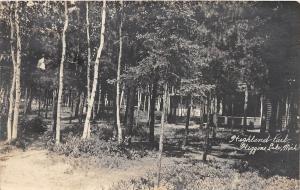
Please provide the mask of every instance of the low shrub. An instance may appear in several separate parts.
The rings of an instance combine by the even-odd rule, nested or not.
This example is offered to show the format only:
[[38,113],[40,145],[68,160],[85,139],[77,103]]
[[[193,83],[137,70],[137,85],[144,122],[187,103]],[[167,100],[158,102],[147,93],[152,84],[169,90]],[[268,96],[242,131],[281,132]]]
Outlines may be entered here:
[[59,153],[71,158],[87,158],[97,163],[101,161],[101,165],[112,167],[116,167],[120,164],[120,160],[133,159],[138,159],[144,157],[150,153],[147,148],[147,146],[143,146],[143,144],[133,143],[129,145],[125,143],[120,145],[117,141],[112,138],[112,127],[104,124],[97,127],[96,126],[91,128],[92,130],[91,138],[86,140],[81,140],[81,136],[82,128],[80,133],[73,129],[67,129],[63,130],[62,135],[62,144],[56,145],[51,133],[45,134],[43,138],[47,141],[46,146],[49,150]]
[[[193,164],[187,163],[175,163],[175,165],[162,168],[161,181],[161,189],[170,190],[209,190],[213,189],[218,190],[259,190],[263,189],[274,190],[297,190],[299,187],[297,180],[279,176],[273,176],[269,178],[261,177],[258,172],[254,170],[246,171],[242,173],[234,169],[231,164],[224,162],[211,161],[207,163],[197,162]],[[123,190],[127,189],[142,190],[155,189],[154,185],[156,181],[156,172],[150,172],[144,177],[137,178],[126,181],[122,181],[112,187],[111,190]]]
[[113,126],[109,125],[105,123],[102,124],[97,125],[93,125],[91,128],[91,133],[92,137],[107,141],[113,138],[114,133],[113,130]]
[[41,117],[36,117],[32,119],[24,118],[21,120],[20,125],[21,126],[20,129],[22,134],[27,134],[25,135],[32,134],[43,134],[47,129],[47,125],[43,120]]

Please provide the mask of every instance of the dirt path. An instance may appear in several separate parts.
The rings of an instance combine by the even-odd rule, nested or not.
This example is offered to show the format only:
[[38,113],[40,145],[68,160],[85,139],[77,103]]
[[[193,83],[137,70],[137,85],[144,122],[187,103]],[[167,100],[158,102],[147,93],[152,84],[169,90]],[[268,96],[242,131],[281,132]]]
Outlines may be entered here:
[[25,152],[19,150],[15,150],[0,157],[0,190],[76,190],[83,190],[106,189],[115,183],[121,180],[125,180],[130,178],[144,175],[148,169],[153,169],[155,162],[155,158],[147,158],[137,161],[137,160],[130,163],[131,167],[125,167],[120,169],[98,168],[89,169],[75,168],[70,164],[65,161],[63,156],[51,155],[45,150],[36,150],[32,149]]

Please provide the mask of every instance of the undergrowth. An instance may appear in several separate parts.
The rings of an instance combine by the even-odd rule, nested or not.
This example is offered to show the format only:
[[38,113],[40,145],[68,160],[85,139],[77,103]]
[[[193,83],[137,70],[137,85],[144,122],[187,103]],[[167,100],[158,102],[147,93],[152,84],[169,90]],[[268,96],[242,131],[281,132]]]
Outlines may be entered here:
[[[164,167],[162,170],[160,188],[155,188],[156,180],[156,173],[152,171],[148,172],[145,176],[125,181],[120,182],[111,187],[111,190],[128,190],[126,189],[141,190],[157,189],[166,190],[242,190],[246,189],[251,190],[299,190],[299,181],[295,179],[291,179],[287,177],[278,176],[278,175],[267,178],[260,175],[258,171],[245,165],[245,163],[240,163],[232,165],[226,162],[214,161],[206,162],[199,162],[201,161],[193,163],[178,163],[171,167]],[[243,167],[243,172],[235,168]]]
[[65,128],[62,132],[62,141],[59,145],[55,145],[55,142],[51,134],[48,134],[43,137],[47,139],[47,143],[46,145],[47,149],[66,156],[70,158],[82,159],[86,162],[92,162],[102,166],[111,167],[118,167],[123,161],[128,160],[132,160],[139,159],[143,157],[153,153],[149,148],[149,146],[142,143],[133,143],[129,145],[128,143],[119,144],[113,137],[112,127],[105,124],[97,125],[91,127],[92,131],[91,138],[87,139],[81,139],[82,128],[79,126]]

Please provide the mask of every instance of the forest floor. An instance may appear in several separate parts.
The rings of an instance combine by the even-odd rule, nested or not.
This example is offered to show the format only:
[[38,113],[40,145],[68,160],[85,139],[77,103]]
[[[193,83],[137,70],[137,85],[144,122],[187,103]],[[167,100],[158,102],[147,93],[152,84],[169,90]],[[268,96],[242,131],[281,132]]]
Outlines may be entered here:
[[24,152],[19,150],[15,150],[0,158],[0,189],[3,190],[53,190],[91,190],[98,189],[96,190],[106,189],[119,181],[129,179],[136,176],[143,176],[147,170],[152,168],[156,160],[146,158],[139,161],[133,161],[125,166],[116,169],[104,168],[93,168],[85,169],[81,167],[76,167],[71,164],[62,156],[56,155],[45,150],[31,149]]
[[[156,168],[156,156],[148,156],[135,160],[127,160],[115,168],[103,167],[93,167],[88,166],[88,163],[76,162],[76,159],[70,159],[63,155],[53,152],[44,149],[43,145],[44,143],[37,139],[25,150],[13,148],[6,153],[0,156],[0,190],[72,190],[99,190],[106,189],[123,180],[128,180],[145,175],[149,171],[154,171]],[[165,157],[162,162],[162,166],[174,165],[174,162],[182,160],[187,158]],[[2,150],[5,147],[2,142]]]
[[[137,183],[135,180],[145,180],[150,173],[156,172],[157,156],[157,151],[137,159],[128,159],[124,158],[118,165],[113,167],[94,164],[64,155],[56,152],[50,151],[45,148],[45,143],[41,137],[36,137],[26,149],[18,149],[4,144],[4,142],[0,142],[0,190],[81,190],[126,189],[133,189],[132,184]],[[184,124],[167,124],[165,128],[165,137],[164,154],[162,162],[163,171],[174,170],[168,172],[176,172],[167,180],[172,181],[179,174],[176,167],[186,166],[186,169],[180,168],[179,172],[183,172],[183,175],[192,175],[189,170],[195,170],[191,181],[202,180],[204,174],[208,172],[207,179],[211,179],[209,176],[215,172],[216,168],[220,168],[215,175],[223,176],[227,184],[231,180],[236,180],[237,176],[248,175],[248,166],[240,165],[236,168],[230,168],[236,165],[235,163],[244,159],[246,154],[239,151],[237,147],[223,140],[213,145],[208,156],[208,164],[204,165],[202,160],[203,150],[203,142],[198,140],[204,138],[204,133],[199,129],[199,125],[191,125],[189,138],[190,142],[188,146],[182,146],[184,130]],[[249,170],[252,175],[243,177],[247,184],[259,183],[266,181],[262,186],[271,186],[275,178],[272,177],[271,183],[268,178],[263,177],[259,174],[260,170]],[[299,188],[299,179],[284,178],[279,184],[274,184],[280,189],[285,189],[290,190]],[[230,189],[261,189],[260,187],[254,188],[245,187],[237,188],[232,188],[230,183]],[[155,129],[156,137],[159,133],[159,123]],[[190,188],[176,187],[176,189],[196,189],[194,186]],[[64,126],[70,126],[67,119],[64,119]],[[202,187],[197,189],[211,189],[212,185],[206,188]],[[204,173],[197,177],[197,175],[200,175],[198,170],[203,170]],[[213,185],[220,182],[210,182],[208,184]],[[229,132],[223,131],[218,134],[225,134]],[[181,182],[187,185],[191,182]],[[141,186],[135,189],[142,189]],[[187,181],[189,177],[185,177]],[[258,181],[250,181],[254,179]],[[213,180],[219,177],[214,177]],[[149,183],[146,189],[148,189]]]

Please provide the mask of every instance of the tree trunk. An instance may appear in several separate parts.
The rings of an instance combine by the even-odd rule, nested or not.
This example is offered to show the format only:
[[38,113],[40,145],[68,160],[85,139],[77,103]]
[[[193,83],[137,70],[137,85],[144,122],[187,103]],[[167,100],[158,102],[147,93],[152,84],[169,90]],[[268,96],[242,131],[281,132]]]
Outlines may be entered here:
[[86,2],[86,24],[87,40],[87,98],[89,101],[90,97],[90,74],[91,60],[91,56],[90,39],[90,35],[89,28],[90,24],[89,19],[89,2]]
[[139,116],[140,118],[139,114],[141,105],[141,98],[142,96],[140,90],[138,90],[137,95],[137,101],[138,101],[136,113],[137,113],[136,116],[136,126],[138,126],[139,122]]
[[278,127],[280,127],[280,115],[281,117],[280,112],[280,100],[277,101],[276,110],[276,128],[281,130],[282,129]]
[[30,114],[32,110],[32,106],[31,108],[33,98],[32,91],[31,87],[30,89],[29,95],[29,99],[27,103],[25,111],[25,115],[28,114]]
[[163,149],[164,131],[165,116],[167,101],[167,93],[168,89],[167,87],[167,83],[165,83],[164,88],[163,101],[163,105],[161,119],[160,137],[159,142],[159,149],[158,162],[157,181],[157,187],[161,186],[160,185],[160,181],[161,167],[162,155]]
[[150,104],[151,100],[151,96],[150,93],[147,97],[147,119],[149,122],[150,118]]
[[68,10],[67,3],[65,0],[64,5],[65,10],[64,15],[65,19],[64,24],[64,26],[62,34],[62,55],[60,64],[59,77],[58,99],[57,103],[57,107],[56,130],[56,139],[55,143],[58,144],[60,143],[60,137],[61,119],[61,112],[62,100],[63,90],[64,68],[64,64],[66,53],[66,32],[68,25]]
[[185,124],[185,133],[184,144],[183,142],[184,146],[186,146],[188,145],[188,135],[189,131],[188,127],[189,129],[190,116],[192,104],[192,96],[189,94],[188,96],[187,109],[186,126]]
[[289,96],[286,97],[285,108],[285,123],[284,127],[286,130],[289,123],[289,115],[290,107],[289,100]]
[[140,110],[141,104],[141,93],[139,89],[138,92],[138,99],[137,97],[138,101],[137,110]]
[[143,105],[143,110],[145,113],[146,109],[146,102],[147,96],[148,95],[144,94]]
[[128,137],[129,135],[128,141],[129,145],[131,143],[133,126],[134,122],[133,123],[134,119],[134,108],[136,93],[136,87],[134,87],[136,86],[130,87],[130,88],[128,96],[129,94],[128,104],[127,102],[128,112],[127,116],[128,118],[126,119],[127,123],[126,121],[126,126],[128,130]]
[[103,119],[104,118],[104,114],[105,110],[104,112],[105,106],[105,92],[106,92],[103,82],[101,85],[101,90],[100,105],[100,109],[98,111],[99,119]]
[[48,116],[48,107],[49,105],[48,92],[46,97],[45,104],[45,117],[47,120]]
[[218,116],[217,118],[218,107],[217,99],[216,95],[213,99],[214,108],[213,111],[212,118],[213,116],[212,129],[212,135],[213,143],[216,137],[218,121],[217,123]]
[[205,129],[205,148],[203,156],[203,161],[206,161],[207,160],[207,156],[209,149],[209,139],[210,129],[211,121],[210,117],[211,111],[210,101],[210,97],[208,97],[207,102],[207,121]]
[[261,125],[260,129],[260,133],[265,133],[266,129],[266,124],[265,115],[264,100],[264,95],[262,94],[260,98],[260,119],[261,117],[260,121],[260,125]]
[[121,144],[123,140],[122,139],[122,131],[120,119],[120,81],[121,67],[122,49],[122,20],[123,16],[122,13],[122,9],[123,3],[122,5],[122,0],[119,2],[121,3],[120,14],[120,18],[119,35],[119,52],[117,70],[117,76],[116,93],[116,122],[118,134],[118,143]]
[[70,92],[70,98],[69,96],[70,102],[70,115],[69,122],[71,125],[73,117],[74,103],[74,98],[72,96],[72,92]]
[[[12,11],[11,9],[10,17],[10,38],[11,51],[11,55],[13,66],[13,76],[10,90],[9,101],[9,107],[7,125],[7,140],[8,142],[11,140],[12,136],[12,120],[13,116],[14,100],[14,95],[16,79],[16,63],[14,49],[13,45],[14,41],[14,24],[12,20]],[[12,4],[11,8],[12,10],[13,6],[13,5]]]
[[152,90],[152,94],[150,104],[150,117],[149,128],[150,132],[149,134],[149,138],[150,144],[151,142],[153,146],[154,144],[154,133],[155,117],[155,106],[157,94],[158,82],[156,78],[153,84]]
[[101,87],[99,84],[98,89],[99,87],[98,92],[98,96],[97,105],[96,116],[98,120],[99,117],[100,110],[101,104],[101,98],[102,90],[101,92]]
[[18,12],[18,2],[16,2],[15,16],[16,22],[16,34],[17,40],[16,65],[16,77],[15,82],[16,82],[15,86],[16,92],[14,110],[13,122],[12,131],[12,139],[16,139],[17,137],[17,133],[19,117],[20,101],[21,93],[21,89],[20,85],[21,81],[20,82],[21,68],[21,45],[20,26],[19,28],[20,21]]
[[80,96],[80,102],[79,111],[79,115],[78,120],[79,118],[79,123],[82,124],[83,116],[84,113],[83,113],[85,105],[86,94],[84,93],[83,92]]
[[[122,107],[123,102],[124,103],[124,86],[122,87],[121,95],[120,95],[120,107]],[[125,104],[124,104],[125,105]],[[125,106],[124,106],[125,107]]]
[[56,124],[57,120],[56,121],[57,113],[57,94],[56,90],[53,90],[53,98],[52,103],[53,101],[52,106],[53,106],[52,109],[53,107],[52,112],[52,128],[53,136],[55,139],[56,131],[56,126],[57,122]]
[[271,97],[271,110],[270,121],[270,125],[269,132],[272,137],[275,136],[276,132],[276,113],[277,99],[273,97]]
[[148,88],[148,92],[147,101],[148,105],[147,106],[147,119],[149,125],[150,119],[150,109],[151,95],[151,87],[149,84]]
[[105,25],[106,9],[105,11],[106,5],[106,1],[104,0],[103,3],[102,12],[101,29],[100,40],[100,44],[98,49],[95,63],[94,68],[94,76],[93,80],[92,89],[90,96],[90,98],[88,98],[88,107],[87,111],[86,116],[83,133],[82,138],[82,139],[86,139],[90,137],[90,122],[91,114],[94,102],[96,89],[98,80],[98,76],[100,59],[102,51],[104,44],[104,39]]
[[95,122],[97,118],[98,103],[100,94],[99,93],[99,89],[100,87],[98,82],[96,89],[95,96],[94,104],[93,106],[91,118],[92,122]]
[[124,120],[124,124],[125,126],[127,122],[129,106],[127,105],[129,105],[130,93],[130,89],[128,86],[126,89],[126,101],[124,101],[126,106],[125,107],[125,113]]
[[244,106],[243,121],[243,126],[245,130],[247,126],[247,114],[248,100],[248,87],[246,86],[244,97]]
[[74,117],[77,118],[78,118],[79,114],[79,110],[81,99],[81,94],[83,93],[79,92],[78,91],[76,99],[76,103],[74,113]]

